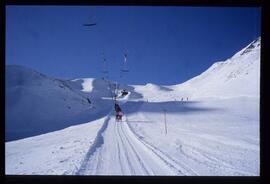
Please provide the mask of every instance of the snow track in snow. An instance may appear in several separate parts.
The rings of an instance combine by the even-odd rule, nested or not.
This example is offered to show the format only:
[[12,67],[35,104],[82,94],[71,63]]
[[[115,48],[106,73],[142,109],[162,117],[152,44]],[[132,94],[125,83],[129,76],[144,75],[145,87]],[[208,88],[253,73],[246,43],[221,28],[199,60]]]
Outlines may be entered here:
[[97,136],[95,142],[91,147],[85,157],[85,158],[80,167],[74,174],[79,175],[191,175],[197,175],[197,173],[187,166],[179,163],[156,147],[142,140],[131,128],[128,124],[129,121],[117,122],[110,116],[108,116]]
[[197,173],[189,167],[185,165],[182,162],[181,164],[177,161],[153,145],[148,142],[141,139],[139,135],[134,132],[134,130],[128,125],[129,126],[129,130],[132,131],[132,132],[137,139],[140,140],[141,143],[155,154],[161,160],[174,171],[178,175],[198,175],[198,173]]
[[107,116],[107,117],[104,122],[101,128],[98,132],[93,144],[92,145],[86,155],[80,167],[81,168],[77,168],[72,172],[75,174],[83,173],[87,167],[87,165],[86,165],[88,160],[96,151],[104,142],[104,140],[102,134],[106,129],[108,125],[109,119],[110,121],[110,116]]

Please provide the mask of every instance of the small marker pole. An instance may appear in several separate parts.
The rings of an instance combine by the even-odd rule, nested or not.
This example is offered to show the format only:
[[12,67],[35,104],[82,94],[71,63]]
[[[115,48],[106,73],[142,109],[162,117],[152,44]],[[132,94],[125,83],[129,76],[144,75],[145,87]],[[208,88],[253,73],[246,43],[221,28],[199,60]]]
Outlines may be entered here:
[[166,109],[162,110],[164,111],[164,118],[165,130],[166,135],[167,133],[167,129],[166,116]]

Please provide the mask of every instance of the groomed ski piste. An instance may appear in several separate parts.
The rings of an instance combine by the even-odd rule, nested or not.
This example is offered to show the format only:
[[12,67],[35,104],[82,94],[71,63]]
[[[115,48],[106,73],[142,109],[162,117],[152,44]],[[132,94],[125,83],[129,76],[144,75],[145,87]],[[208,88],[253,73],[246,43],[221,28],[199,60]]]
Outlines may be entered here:
[[[153,84],[128,86],[129,95],[117,99],[124,113],[123,121],[116,121],[112,103],[106,94],[95,91],[97,84],[93,86],[94,79],[80,79],[81,83],[72,86],[72,91],[79,85],[78,91],[86,95],[91,93],[96,95],[103,100],[94,99],[92,104],[98,115],[91,121],[70,126],[66,128],[39,135],[6,142],[5,169],[6,175],[127,175],[138,176],[143,175],[166,176],[260,176],[259,108],[260,58],[260,39],[253,42],[226,61],[213,64],[209,69],[198,76],[181,84],[170,86],[161,86]],[[96,111],[103,108],[99,106],[106,106],[106,110]],[[97,83],[102,87],[103,83]]]

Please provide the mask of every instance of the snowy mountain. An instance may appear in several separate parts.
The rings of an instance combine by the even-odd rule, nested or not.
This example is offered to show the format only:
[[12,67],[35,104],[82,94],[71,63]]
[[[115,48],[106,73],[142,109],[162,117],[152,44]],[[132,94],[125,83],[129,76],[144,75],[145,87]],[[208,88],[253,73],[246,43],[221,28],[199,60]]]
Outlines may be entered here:
[[[6,142],[6,161],[5,168],[6,174],[35,175],[148,175],[163,176],[167,175],[188,176],[260,176],[260,170],[259,92],[260,66],[260,37],[228,60],[215,63],[207,70],[200,75],[181,84],[170,86],[161,86],[149,83],[145,85],[121,86],[129,91],[128,95],[119,99],[124,115],[123,122],[116,122],[106,81],[92,79],[58,80],[28,69],[16,66],[7,66],[6,71],[6,127],[10,130],[21,130],[25,127],[31,127],[35,132],[39,127],[64,123],[66,129],[13,141]],[[87,98],[91,100],[90,105]]]
[[190,96],[195,98],[202,97],[215,97],[222,98],[240,96],[259,96],[260,72],[260,37],[254,41],[237,53],[230,58],[225,61],[215,62],[211,67],[201,74],[189,80],[182,84],[173,86],[173,89],[181,91],[188,90],[191,92]]
[[[8,65],[6,68],[6,85],[5,89],[6,95],[6,102],[5,106],[6,112],[6,139],[7,141],[19,139],[53,131],[62,129],[70,126],[87,122],[100,118],[106,115],[112,109],[111,93],[108,87],[108,82],[103,80],[88,78],[69,80],[63,80],[50,77],[28,68],[22,66],[12,65]],[[130,96],[129,94],[130,99],[140,97],[140,94],[133,92]],[[130,91],[134,91],[134,88],[130,86],[121,86]]]
[[[242,96],[250,96],[259,97],[260,81],[260,37],[254,41],[231,57],[225,61],[216,62],[204,72],[197,76],[181,84],[174,85],[170,86],[160,86],[153,84],[149,83],[145,85],[134,85],[136,91],[143,94],[146,99],[152,101],[160,101],[160,98],[168,100],[185,100],[189,99],[216,98],[226,98]],[[152,93],[155,92],[155,95]]]
[[[99,118],[107,114],[111,108],[111,104],[101,99],[101,96],[110,96],[108,90],[103,90],[107,83],[94,79],[61,80],[49,77],[30,69],[20,66],[6,66],[6,86],[5,90],[6,94],[6,102],[5,106],[6,112],[6,140],[13,140],[58,130],[76,124],[85,122]],[[93,89],[89,89],[91,85]]]

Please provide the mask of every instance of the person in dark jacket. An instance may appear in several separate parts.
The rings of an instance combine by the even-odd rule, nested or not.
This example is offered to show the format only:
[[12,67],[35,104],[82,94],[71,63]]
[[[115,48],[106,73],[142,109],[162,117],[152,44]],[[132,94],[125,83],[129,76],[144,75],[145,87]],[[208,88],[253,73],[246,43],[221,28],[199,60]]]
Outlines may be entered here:
[[115,103],[116,119],[117,120],[121,120],[122,119],[122,115],[123,115],[122,111],[119,105],[120,104]]
[[120,106],[118,105],[120,104],[115,103],[115,110],[116,112],[120,112],[121,110]]

